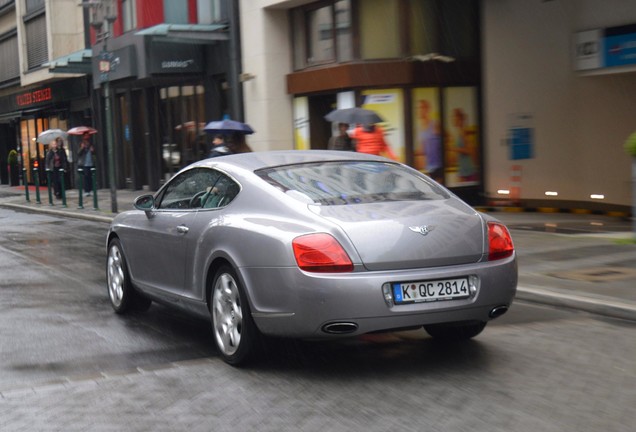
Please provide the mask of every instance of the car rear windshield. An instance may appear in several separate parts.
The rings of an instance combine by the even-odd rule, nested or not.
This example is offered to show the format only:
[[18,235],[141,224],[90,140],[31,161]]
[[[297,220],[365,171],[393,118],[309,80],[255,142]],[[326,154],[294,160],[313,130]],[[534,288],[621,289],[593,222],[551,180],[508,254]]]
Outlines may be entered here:
[[304,201],[322,205],[343,205],[376,202],[448,199],[449,195],[445,190],[428,178],[402,165],[382,162],[339,161],[288,165],[260,170],[255,173],[267,182],[292,196]]

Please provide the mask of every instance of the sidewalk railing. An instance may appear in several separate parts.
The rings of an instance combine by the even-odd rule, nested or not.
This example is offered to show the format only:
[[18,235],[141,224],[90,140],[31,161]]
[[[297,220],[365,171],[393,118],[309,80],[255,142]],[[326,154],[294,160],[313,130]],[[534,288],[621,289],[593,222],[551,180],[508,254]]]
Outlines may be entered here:
[[[65,179],[66,169],[60,168],[58,172],[58,179],[53,178],[56,173],[51,170],[46,168],[46,180],[49,206],[54,206],[53,194],[55,190],[54,184],[59,178],[60,190],[60,195],[59,197],[62,201],[62,207],[67,208],[67,197]],[[99,210],[96,175],[96,168],[92,167],[90,170],[91,193],[93,200],[93,210]],[[78,199],[78,209],[84,209],[84,178],[85,176],[83,167],[78,169],[79,176]],[[41,204],[39,168],[35,167],[32,169],[35,190],[36,204]],[[23,173],[25,196],[26,202],[31,202],[30,196],[29,185],[26,180],[27,178],[26,168],[24,168]]]

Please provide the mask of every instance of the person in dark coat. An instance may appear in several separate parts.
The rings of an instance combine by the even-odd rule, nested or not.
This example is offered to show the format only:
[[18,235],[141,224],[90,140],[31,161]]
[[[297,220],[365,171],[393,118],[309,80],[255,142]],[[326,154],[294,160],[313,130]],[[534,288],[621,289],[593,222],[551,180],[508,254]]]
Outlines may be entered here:
[[58,138],[49,144],[49,149],[46,155],[45,162],[45,166],[47,170],[51,171],[51,179],[54,192],[56,198],[62,198],[61,180],[64,173],[60,173],[60,169],[66,169],[67,161],[66,153],[63,148],[63,142],[62,138]]
[[208,156],[210,158],[221,156],[228,155],[233,153],[225,142],[222,135],[219,134],[214,136],[211,149]]
[[349,135],[347,131],[350,125],[346,123],[338,123],[339,134],[331,137],[328,143],[328,149],[332,150],[355,151],[355,147],[353,141]]

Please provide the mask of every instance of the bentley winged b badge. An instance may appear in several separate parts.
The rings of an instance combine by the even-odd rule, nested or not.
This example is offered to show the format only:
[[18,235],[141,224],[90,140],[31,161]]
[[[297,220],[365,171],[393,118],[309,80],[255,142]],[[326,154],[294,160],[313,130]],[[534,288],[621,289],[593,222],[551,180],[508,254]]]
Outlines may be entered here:
[[431,225],[423,225],[421,226],[410,226],[409,229],[414,232],[421,234],[424,236],[428,235],[429,233],[435,229],[435,226]]

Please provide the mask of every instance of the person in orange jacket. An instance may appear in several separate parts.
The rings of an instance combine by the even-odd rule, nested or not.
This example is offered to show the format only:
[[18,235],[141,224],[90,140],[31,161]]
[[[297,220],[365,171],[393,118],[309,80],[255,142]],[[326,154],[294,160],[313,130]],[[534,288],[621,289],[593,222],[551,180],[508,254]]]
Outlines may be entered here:
[[398,158],[384,139],[384,131],[380,126],[371,124],[373,125],[358,125],[353,132],[351,136],[356,142],[356,151],[358,152],[376,155],[385,155],[394,160],[398,160]]

